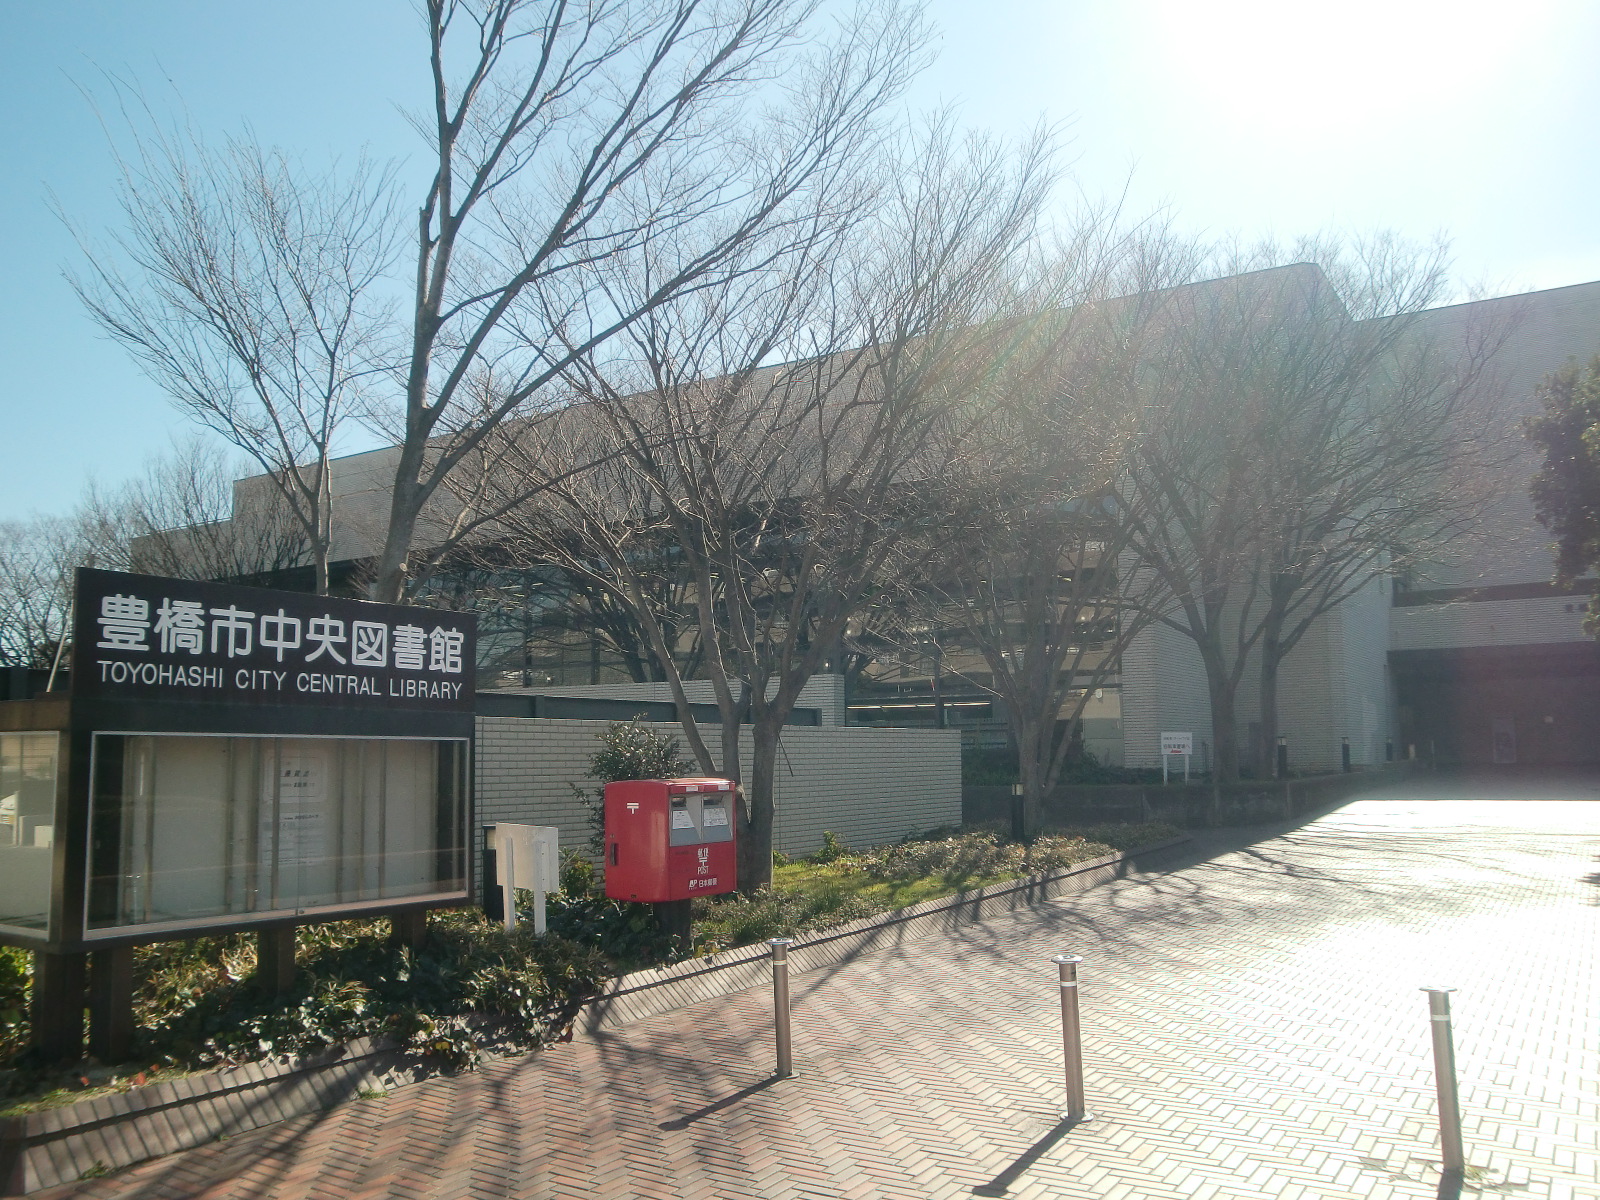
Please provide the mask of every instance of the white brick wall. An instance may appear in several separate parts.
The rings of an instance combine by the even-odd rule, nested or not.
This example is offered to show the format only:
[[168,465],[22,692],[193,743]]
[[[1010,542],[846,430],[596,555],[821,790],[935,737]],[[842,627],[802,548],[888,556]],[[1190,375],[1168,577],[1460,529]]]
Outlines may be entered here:
[[1139,633],[1123,656],[1122,678],[1123,763],[1134,768],[1160,768],[1159,737],[1161,732],[1193,732],[1196,752],[1195,769],[1210,764],[1201,754],[1201,742],[1211,743],[1210,707],[1204,668],[1193,640],[1158,623]]
[[[810,853],[821,845],[824,830],[831,830],[849,845],[863,847],[897,841],[903,835],[961,821],[960,731],[789,726],[784,732],[777,770],[775,848],[794,854]],[[476,783],[477,823],[508,821],[558,826],[563,848],[581,847],[589,837],[583,807],[572,795],[571,785],[593,786],[584,774],[607,722],[482,716],[477,719]],[[749,733],[745,733],[743,754],[749,755]]]

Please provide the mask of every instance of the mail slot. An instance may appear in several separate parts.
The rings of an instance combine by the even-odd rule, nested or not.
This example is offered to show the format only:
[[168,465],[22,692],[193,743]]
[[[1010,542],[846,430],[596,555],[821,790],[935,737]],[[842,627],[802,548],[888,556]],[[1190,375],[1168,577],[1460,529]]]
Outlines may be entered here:
[[726,779],[687,778],[683,779],[618,781],[606,784],[604,796],[606,895],[616,899],[658,903],[732,891],[736,889],[734,785]]

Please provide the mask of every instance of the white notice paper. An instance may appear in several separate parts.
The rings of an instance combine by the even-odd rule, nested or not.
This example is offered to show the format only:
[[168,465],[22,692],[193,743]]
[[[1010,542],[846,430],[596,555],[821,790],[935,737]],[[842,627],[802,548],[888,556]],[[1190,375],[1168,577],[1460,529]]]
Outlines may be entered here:
[[673,809],[671,827],[675,829],[692,829],[694,826],[689,814],[686,809]]
[[[327,752],[319,748],[307,748],[299,752],[285,751],[277,768],[277,823],[274,831],[271,792],[267,792],[260,810],[259,831],[263,868],[270,871],[275,834],[279,869],[319,863],[327,853]],[[269,761],[263,764],[269,772],[273,769]]]
[[707,805],[703,810],[703,822],[706,827],[717,826],[726,826],[728,822],[727,809],[721,805]]

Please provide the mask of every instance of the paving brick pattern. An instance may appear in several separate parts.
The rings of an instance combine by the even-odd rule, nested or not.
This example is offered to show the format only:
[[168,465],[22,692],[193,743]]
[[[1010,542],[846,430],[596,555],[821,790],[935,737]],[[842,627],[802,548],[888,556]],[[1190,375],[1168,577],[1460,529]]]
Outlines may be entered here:
[[[1452,984],[1471,1194],[1600,1199],[1600,1056],[1596,1049],[1600,802],[1480,802],[1365,800],[1302,827],[1206,836],[1169,870],[1137,875],[1053,904],[794,977],[797,1079],[770,1082],[769,995],[764,987],[635,1023],[552,1051],[340,1107],[41,1196],[130,1197],[782,1197],[939,1197],[1248,1198],[1434,1197],[1439,1191],[1425,983]],[[1085,956],[1082,1000],[1091,1123],[1062,1130],[1058,1007],[1051,954],[1063,948]]]

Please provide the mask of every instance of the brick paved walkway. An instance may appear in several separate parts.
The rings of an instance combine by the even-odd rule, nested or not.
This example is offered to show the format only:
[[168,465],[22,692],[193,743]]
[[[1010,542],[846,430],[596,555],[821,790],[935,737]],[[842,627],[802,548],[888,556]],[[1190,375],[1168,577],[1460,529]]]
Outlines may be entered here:
[[[1126,879],[1064,902],[795,979],[796,1079],[770,1084],[769,996],[758,990],[637,1023],[608,1036],[279,1125],[44,1196],[127,1197],[951,1197],[993,1194],[1043,1198],[1434,1197],[1439,1180],[1425,1001],[1420,984],[1453,983],[1468,1163],[1481,1169],[1464,1194],[1598,1198],[1600,1063],[1595,1037],[1600,802],[1481,802],[1367,800],[1298,829],[1210,835],[1176,870]],[[1061,948],[1085,955],[1083,1010],[1091,1124],[1060,1131],[1059,1029],[1051,954]]]

